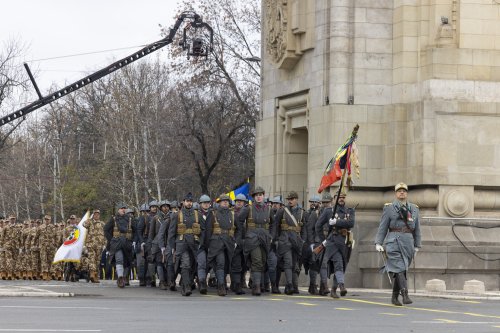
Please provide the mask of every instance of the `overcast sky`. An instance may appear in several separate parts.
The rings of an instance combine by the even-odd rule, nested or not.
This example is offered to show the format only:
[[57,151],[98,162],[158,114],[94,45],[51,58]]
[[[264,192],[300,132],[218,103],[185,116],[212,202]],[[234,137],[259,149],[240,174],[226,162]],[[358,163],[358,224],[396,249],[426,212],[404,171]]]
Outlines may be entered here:
[[175,17],[178,0],[37,0],[1,0],[0,29],[0,47],[4,47],[4,42],[10,39],[16,39],[27,45],[22,61],[28,62],[33,71],[37,71],[36,80],[43,95],[47,93],[52,82],[61,87],[108,65],[113,61],[136,51],[139,47],[90,55],[40,61],[35,60],[75,54],[144,45],[161,39],[159,24],[169,27],[175,23]]

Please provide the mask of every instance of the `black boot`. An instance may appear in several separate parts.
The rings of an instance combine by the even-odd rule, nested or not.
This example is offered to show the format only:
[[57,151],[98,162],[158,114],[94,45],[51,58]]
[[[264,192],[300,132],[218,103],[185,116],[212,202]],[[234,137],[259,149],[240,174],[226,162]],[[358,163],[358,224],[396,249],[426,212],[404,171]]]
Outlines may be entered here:
[[261,278],[261,272],[255,272],[253,273],[252,274],[252,295],[256,296],[260,296],[261,294],[260,282]]
[[226,285],[224,284],[219,284],[218,287],[218,295],[221,296],[226,296]]
[[336,291],[337,289],[336,287],[332,287],[330,294],[331,297],[337,299],[339,298],[339,296]]
[[398,280],[395,275],[393,283],[393,289],[392,294],[391,303],[396,306],[402,306],[402,304],[398,299],[400,291],[399,286]]
[[200,294],[205,295],[207,294],[207,284],[205,279],[201,279],[199,283],[200,283],[200,289],[199,287],[200,293]]
[[300,294],[298,286],[298,273],[296,273],[294,272],[292,276],[293,292],[293,294]]
[[397,273],[397,277],[400,288],[400,292],[402,296],[403,305],[404,304],[411,304],[413,303],[411,299],[410,299],[408,295],[407,282],[406,278],[404,274],[405,273]]
[[321,282],[320,284],[320,288],[318,294],[321,296],[327,296],[330,292],[329,288],[328,290],[327,282]]
[[344,283],[339,283],[340,295],[341,296],[346,296],[347,294],[347,289],[345,287]]
[[245,273],[243,272],[240,276],[240,280],[241,288],[249,289],[248,288],[248,287],[245,277]]
[[309,294],[313,295],[317,295],[318,293],[318,289],[316,284],[310,284],[309,288],[308,290]]
[[192,292],[191,287],[190,274],[188,270],[184,269],[183,269],[181,273],[181,292],[182,296],[190,296]]
[[139,286],[143,287],[146,286],[146,282],[144,278],[143,278],[139,280]]
[[241,284],[240,282],[236,282],[235,285],[234,290],[235,294],[239,295],[243,295],[246,294],[244,290],[242,289]]
[[285,287],[285,291],[284,291],[286,295],[293,295],[294,291],[293,288],[293,284],[289,283],[287,283]]
[[272,295],[273,294],[281,294],[281,293],[277,284],[278,283],[272,283],[271,288]]

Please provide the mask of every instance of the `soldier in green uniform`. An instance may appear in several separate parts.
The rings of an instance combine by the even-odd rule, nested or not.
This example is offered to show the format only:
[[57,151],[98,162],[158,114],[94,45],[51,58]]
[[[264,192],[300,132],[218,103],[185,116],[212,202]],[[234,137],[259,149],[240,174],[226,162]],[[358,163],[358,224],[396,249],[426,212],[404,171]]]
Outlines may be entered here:
[[128,277],[133,260],[133,253],[132,244],[136,229],[136,225],[134,219],[125,213],[127,208],[127,204],[121,203],[116,206],[118,212],[116,215],[111,217],[104,227],[104,233],[107,240],[108,241],[107,248],[110,254],[110,260],[115,260],[117,277],[117,284],[119,288],[124,288],[126,284],[126,276]]
[[261,281],[262,275],[265,271],[269,252],[271,247],[272,237],[271,235],[276,233],[276,228],[272,216],[271,209],[264,201],[264,196],[265,192],[262,187],[258,186],[252,191],[253,201],[253,205],[241,208],[238,218],[239,227],[245,231],[243,246],[243,252],[249,263],[250,267],[252,282],[252,295],[257,296],[261,296]]
[[385,204],[381,220],[376,237],[375,242],[377,251],[386,253],[387,257],[387,264],[385,268],[394,277],[393,282],[393,291],[391,300],[392,304],[399,306],[402,305],[398,298],[400,293],[404,304],[411,304],[412,302],[408,295],[407,279],[406,274],[416,253],[421,246],[421,236],[419,218],[419,208],[414,204],[408,202],[408,186],[403,183],[398,183],[395,187],[395,193],[396,199],[391,203]]

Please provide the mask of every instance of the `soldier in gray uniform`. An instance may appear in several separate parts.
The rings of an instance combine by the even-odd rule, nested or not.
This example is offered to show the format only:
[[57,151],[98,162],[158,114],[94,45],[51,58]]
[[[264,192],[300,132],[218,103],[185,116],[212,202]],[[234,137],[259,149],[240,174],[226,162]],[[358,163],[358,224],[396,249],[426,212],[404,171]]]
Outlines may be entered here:
[[235,239],[237,244],[233,257],[231,261],[231,290],[235,292],[238,296],[246,293],[242,289],[244,284],[246,284],[244,273],[246,272],[243,251],[243,236],[245,235],[245,231],[242,224],[237,223],[239,215],[243,207],[247,204],[248,200],[245,195],[240,193],[235,198],[235,205],[233,210],[235,217],[235,224],[236,230],[235,234],[239,234],[241,236]]
[[207,294],[207,254],[209,243],[210,238],[207,238],[206,234],[207,226],[212,225],[213,216],[213,212],[211,208],[211,198],[207,195],[203,194],[199,199],[199,210],[201,231],[200,240],[200,245],[198,249],[196,254],[197,266],[197,274],[198,278],[199,290],[201,294]]
[[126,283],[125,276],[128,276],[130,272],[130,268],[133,260],[133,248],[132,246],[133,238],[136,232],[136,225],[134,219],[125,213],[127,208],[125,204],[121,203],[117,205],[118,213],[114,216],[111,217],[104,227],[105,236],[108,242],[107,247],[110,254],[110,260],[115,260],[116,268],[116,272],[118,277],[117,284],[119,288],[124,288]]
[[[315,228],[317,241],[322,243],[325,247],[321,270],[327,270],[329,276],[334,272],[331,294],[332,298],[340,298],[336,292],[339,287],[341,296],[348,294],[345,285],[344,273],[347,267],[348,259],[348,253],[349,249],[347,240],[349,235],[350,229],[354,227],[355,219],[355,213],[354,209],[345,206],[345,202],[346,194],[342,191],[339,196],[337,209],[333,217],[333,208],[329,207],[324,209],[317,221]],[[325,237],[323,231],[325,225],[329,225],[329,235]]]
[[152,240],[151,243],[151,248],[148,261],[153,267],[151,274],[151,278],[154,279],[154,273],[155,271],[154,267],[156,267],[156,272],[158,276],[159,280],[159,286],[161,290],[166,290],[167,288],[166,276],[164,268],[164,256],[159,245],[159,232],[161,228],[162,224],[167,224],[169,215],[170,206],[170,202],[166,200],[158,203],[160,209],[156,215],[153,218],[150,223],[148,239]]
[[228,273],[231,266],[231,261],[234,255],[234,252],[238,242],[237,239],[241,245],[241,229],[236,227],[235,213],[229,209],[230,197],[224,194],[219,197],[219,205],[217,209],[213,211],[211,222],[206,224],[206,232],[205,237],[207,241],[208,254],[207,258],[208,266],[215,264],[215,270],[217,281],[218,296],[226,296],[226,282],[225,278]]
[[254,204],[250,206],[243,207],[238,217],[239,226],[245,231],[243,246],[243,252],[250,266],[252,281],[252,295],[257,296],[261,296],[261,279],[266,267],[266,263],[270,250],[272,239],[271,235],[276,233],[274,220],[271,214],[271,209],[264,202],[264,196],[265,192],[263,188],[259,186],[254,189],[252,193]]
[[146,203],[140,206],[140,215],[137,220],[137,229],[135,241],[136,263],[137,268],[138,272],[139,284],[141,286],[146,286],[146,275],[147,267],[146,262],[147,260],[146,243],[148,239],[149,219],[149,207]]
[[377,251],[386,253],[387,257],[387,264],[385,268],[394,277],[393,282],[393,291],[391,300],[392,304],[399,306],[402,305],[398,298],[400,293],[404,304],[411,304],[412,302],[408,295],[408,291],[406,274],[416,253],[421,246],[421,236],[419,220],[419,207],[407,201],[408,191],[408,187],[405,183],[400,183],[395,186],[395,193],[396,199],[391,203],[385,204],[381,220],[376,237],[375,242]]
[[[184,197],[183,206],[178,213],[171,214],[171,220],[169,224],[168,237],[168,245],[172,250],[174,255],[175,271],[181,273],[181,291],[183,296],[190,296],[192,292],[192,288],[194,273],[196,266],[196,256],[200,247],[200,243],[201,229],[199,211],[193,208],[193,197],[190,192]],[[161,247],[164,253],[165,247]],[[162,245],[160,240],[160,246]]]
[[310,206],[308,210],[306,211],[304,216],[305,224],[302,230],[302,237],[304,241],[302,259],[306,274],[309,274],[310,283],[308,291],[310,295],[317,295],[318,293],[317,276],[320,270],[315,266],[316,258],[310,247],[315,244],[315,225],[320,213],[320,202],[321,200],[319,196],[315,194],[310,197],[309,202]]

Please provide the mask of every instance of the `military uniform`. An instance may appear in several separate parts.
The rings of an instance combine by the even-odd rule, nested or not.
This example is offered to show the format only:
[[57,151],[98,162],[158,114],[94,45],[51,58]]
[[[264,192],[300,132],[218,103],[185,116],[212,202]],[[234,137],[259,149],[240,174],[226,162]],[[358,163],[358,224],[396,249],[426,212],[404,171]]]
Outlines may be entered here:
[[[280,209],[275,216],[277,233],[274,239],[276,239],[276,251],[278,258],[278,267],[282,267],[286,280],[285,293],[289,295],[294,293],[298,293],[298,275],[300,271],[299,263],[304,242],[301,236],[302,228],[304,224],[304,210],[297,205],[293,206],[286,206]],[[298,199],[298,194],[292,190],[287,197],[287,199]]]
[[5,252],[4,251],[5,264],[5,268],[7,275],[7,280],[12,280],[16,278],[15,274],[16,266],[16,260],[19,250],[18,238],[17,233],[17,228],[14,215],[9,218],[10,222],[5,227],[3,238],[4,240],[3,245]]
[[[149,203],[150,210],[147,219],[146,228],[147,236],[145,242],[145,257],[147,264],[146,280],[146,284],[148,284],[152,287],[156,287],[156,274],[155,276],[156,269],[155,256],[159,255],[157,250],[153,256],[152,252],[153,242],[159,228],[157,230],[156,224],[162,223],[164,218],[163,216],[158,218],[159,208],[160,202],[154,200]],[[162,219],[160,223],[158,219]],[[151,225],[155,224],[155,226]]]
[[302,260],[306,274],[309,275],[310,282],[308,292],[313,295],[318,294],[317,283],[317,276],[319,272],[319,267],[316,267],[316,259],[310,247],[315,243],[315,225],[320,213],[319,205],[320,199],[318,195],[313,195],[309,201],[311,204],[309,209],[305,212],[304,217],[305,223],[302,229],[302,236],[304,243],[302,254]]
[[47,215],[44,218],[44,224],[40,226],[39,235],[39,244],[40,252],[41,270],[43,279],[47,281],[50,280],[52,271],[52,263],[56,249],[56,245],[57,237],[55,227],[51,222],[51,217]]
[[99,218],[100,210],[94,210],[91,218],[84,222],[83,226],[87,229],[86,246],[88,254],[88,271],[89,277],[91,282],[95,283],[99,283],[99,276],[100,264],[102,255],[103,247],[105,246],[106,240],[104,233],[104,222],[100,221]]
[[0,220],[0,279],[4,280],[7,278],[7,274],[5,264],[5,256],[4,237],[5,228],[4,224],[5,224],[4,220]]
[[163,224],[168,224],[169,216],[170,215],[169,208],[167,209],[171,204],[167,201],[158,202],[160,209],[156,215],[152,220],[150,225],[148,239],[152,241],[151,249],[151,253],[148,261],[153,264],[153,268],[152,272],[154,273],[154,266],[156,266],[156,271],[158,275],[160,282],[160,289],[165,290],[167,289],[167,281],[169,281],[166,276],[165,267],[164,269],[165,259],[162,252],[157,238],[159,237],[161,228]]
[[149,212],[150,209],[148,204],[143,204],[140,208],[140,215],[137,219],[137,226],[136,233],[134,241],[135,245],[136,261],[137,273],[139,281],[139,286],[146,286],[147,259],[148,253],[148,240],[150,219]]
[[235,217],[235,226],[237,230],[241,237],[235,239],[237,245],[234,251],[233,257],[231,261],[231,290],[240,295],[245,294],[242,288],[246,284],[245,276],[246,268],[243,251],[243,239],[245,232],[244,225],[238,223],[239,219],[239,215],[242,209],[245,205],[248,200],[243,194],[238,194],[235,199],[236,204],[233,210]]
[[33,226],[30,231],[31,236],[30,239],[30,258],[32,273],[32,279],[35,280],[41,278],[40,254],[40,229],[41,221],[37,220]]
[[[401,305],[398,299],[399,292],[403,297],[403,303],[408,304],[412,303],[408,296],[408,291],[406,275],[416,252],[421,246],[421,236],[419,218],[419,207],[406,201],[395,200],[391,203],[385,204],[375,241],[377,250],[384,251],[380,244],[385,244],[385,252],[387,256],[387,266],[384,268],[394,276],[394,280],[392,301],[394,305]],[[398,183],[395,188],[396,193],[400,190],[408,191],[407,185],[403,183]]]
[[[196,266],[196,256],[200,247],[200,243],[201,229],[199,212],[192,205],[189,209],[185,206],[179,210],[179,212],[171,215],[171,220],[169,224],[168,237],[168,246],[174,253],[174,268],[176,275],[180,270],[181,276],[181,289],[183,297],[191,295],[192,291],[191,287],[193,282],[194,273]],[[185,198],[185,201],[192,201],[192,195],[188,194]]]
[[[341,297],[346,295],[344,274],[347,267],[350,245],[347,240],[349,235],[350,229],[354,227],[355,219],[355,210],[344,205],[338,204],[334,217],[332,220],[333,211],[332,207],[326,207],[318,219],[315,226],[316,238],[316,243],[323,243],[325,247],[322,264],[322,270],[328,269],[328,277],[334,272],[334,276],[332,286],[331,296],[337,299],[336,288],[340,287]],[[323,231],[326,225],[330,225],[328,236],[325,238]],[[322,289],[328,289],[324,285]],[[340,196],[346,196],[342,194]]]
[[128,277],[130,273],[130,269],[133,261],[133,251],[132,244],[136,229],[136,224],[132,217],[124,213],[127,206],[123,204],[120,204],[116,207],[119,209],[119,213],[111,218],[104,227],[104,233],[107,240],[107,249],[109,250],[110,256],[109,260],[114,260],[116,265],[117,281],[118,288],[124,288],[126,283],[126,277]]
[[[205,237],[208,250],[207,262],[209,267],[214,262],[218,288],[218,296],[226,296],[226,286],[225,277],[230,271],[231,263],[237,243],[236,239],[241,243],[241,228],[236,227],[235,213],[228,208],[220,205],[213,213],[212,223],[207,224]],[[226,195],[221,195],[218,202],[227,201],[229,205],[230,198]]]
[[[259,297],[261,293],[261,283],[262,275],[265,271],[268,257],[271,247],[272,237],[271,235],[276,233],[276,226],[272,217],[271,208],[263,202],[258,202],[255,200],[253,205],[242,208],[238,218],[239,227],[245,230],[243,245],[243,252],[250,265],[252,284],[252,294]],[[260,187],[256,187],[252,194],[255,198],[255,195],[264,194],[264,190]]]

